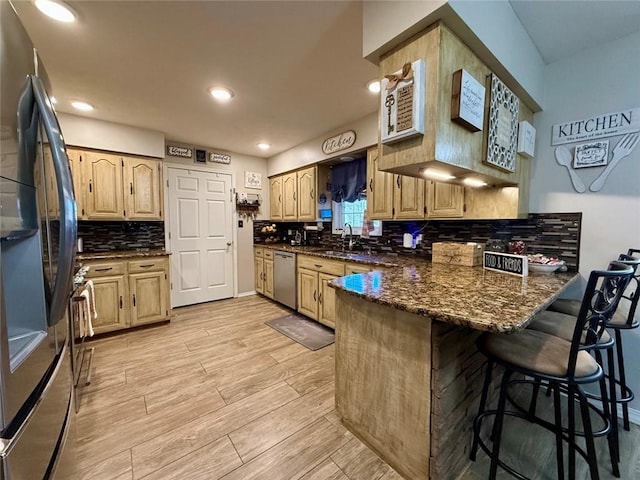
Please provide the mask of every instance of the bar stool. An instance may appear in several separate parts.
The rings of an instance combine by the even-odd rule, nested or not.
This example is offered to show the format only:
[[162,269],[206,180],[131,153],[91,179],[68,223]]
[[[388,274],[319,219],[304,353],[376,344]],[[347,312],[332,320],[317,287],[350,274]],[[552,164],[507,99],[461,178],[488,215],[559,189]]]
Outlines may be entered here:
[[[470,454],[471,461],[476,459],[479,446],[491,457],[490,479],[495,479],[499,466],[518,478],[527,478],[499,459],[503,423],[505,415],[524,418],[554,432],[556,439],[556,453],[558,477],[564,478],[563,442],[567,440],[569,448],[569,478],[575,478],[575,459],[578,452],[588,463],[592,480],[599,478],[592,426],[587,399],[582,385],[599,382],[604,387],[602,368],[587,351],[598,343],[606,329],[602,318],[611,318],[633,273],[632,267],[613,261],[608,270],[591,272],[579,313],[576,319],[571,341],[542,332],[528,329],[513,335],[486,333],[480,336],[477,343],[478,349],[487,357],[488,361],[478,414],[475,419],[472,448]],[[535,410],[527,412],[506,411],[507,388],[514,373],[530,377],[533,384],[547,383],[554,393],[554,423],[550,423],[535,415]],[[487,399],[494,365],[501,365],[505,371],[501,381],[497,410],[486,410]],[[586,452],[576,444],[575,401],[578,400],[583,424]],[[483,419],[495,414],[491,438],[493,443],[492,449],[481,439],[480,434]],[[561,410],[561,391],[567,393],[568,419],[568,428],[563,428]],[[600,392],[606,399],[606,387]],[[608,425],[603,432],[608,432]]]
[[[620,396],[611,396],[612,406],[615,418],[617,419],[617,404],[621,404],[623,413],[623,426],[626,431],[630,430],[628,407],[628,403],[634,399],[634,394],[626,382],[622,336],[622,331],[634,329],[640,327],[640,321],[636,320],[635,316],[640,296],[640,249],[629,249],[627,253],[619,255],[619,260],[635,268],[633,279],[628,289],[629,293],[625,292],[623,296],[624,303],[628,310],[623,309],[617,310],[607,327],[614,331],[617,366],[612,359],[608,360],[614,370],[608,374],[613,377],[614,385],[620,385]],[[572,299],[558,299],[549,306],[548,310],[576,316],[580,306],[580,301]],[[619,375],[615,375],[615,366]]]

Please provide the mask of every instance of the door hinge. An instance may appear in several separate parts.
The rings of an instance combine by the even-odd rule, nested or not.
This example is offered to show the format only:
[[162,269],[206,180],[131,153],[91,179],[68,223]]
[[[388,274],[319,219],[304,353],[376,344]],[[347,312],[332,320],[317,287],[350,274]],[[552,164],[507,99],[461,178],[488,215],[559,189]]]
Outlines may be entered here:
[[463,212],[466,212],[467,210],[467,206],[465,202],[463,205]]
[[121,159],[121,164],[123,168],[124,166],[124,161],[125,160]]
[[423,209],[423,212],[426,216],[427,212],[427,206],[425,205]]
[[174,283],[170,282],[170,289],[173,290],[173,284]]
[[123,216],[126,217],[126,210],[123,210]]
[[169,230],[168,235],[169,240],[171,240],[171,233]]
[[395,215],[395,207],[393,207],[392,210],[392,215]]
[[166,183],[167,188],[169,188],[169,181],[167,178]]

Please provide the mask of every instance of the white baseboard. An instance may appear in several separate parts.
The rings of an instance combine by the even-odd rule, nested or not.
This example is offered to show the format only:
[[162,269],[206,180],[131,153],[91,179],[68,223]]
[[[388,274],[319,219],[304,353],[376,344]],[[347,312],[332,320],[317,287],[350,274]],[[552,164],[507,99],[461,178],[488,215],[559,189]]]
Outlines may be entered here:
[[[630,408],[628,409],[629,417],[629,422],[638,425],[640,425],[640,410],[632,409],[634,408]],[[619,404],[619,409],[618,418],[622,420],[622,408]]]
[[249,291],[247,292],[238,293],[237,295],[237,298],[245,297],[248,296],[255,295],[258,293],[255,291]]

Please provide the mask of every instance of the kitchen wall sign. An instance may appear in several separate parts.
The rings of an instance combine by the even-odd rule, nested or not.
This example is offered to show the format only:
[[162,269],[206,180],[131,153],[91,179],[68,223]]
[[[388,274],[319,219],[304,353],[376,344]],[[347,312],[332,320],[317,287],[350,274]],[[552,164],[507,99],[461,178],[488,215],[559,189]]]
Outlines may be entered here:
[[381,143],[390,143],[424,133],[425,93],[425,62],[421,58],[411,63],[406,63],[401,70],[389,75],[385,75],[381,82],[380,118],[381,138]]
[[193,156],[193,149],[187,147],[172,145],[167,145],[166,148],[167,155],[177,157],[187,158],[191,159]]
[[349,148],[355,144],[356,134],[354,130],[350,130],[329,138],[323,141],[322,146],[322,152],[327,155],[335,153]]
[[519,99],[495,74],[491,74],[490,84],[488,133],[487,148],[485,163],[500,169],[511,172],[515,172],[519,105]]
[[256,189],[261,189],[262,187],[261,177],[261,173],[245,171],[245,188]]
[[231,159],[230,155],[228,155],[217,153],[210,153],[209,160],[209,162],[224,164],[230,164]]
[[631,108],[621,111],[598,115],[585,119],[572,121],[560,124],[553,125],[552,130],[552,145],[559,145],[584,141],[591,141],[598,138],[615,136],[640,131],[640,108]]
[[195,149],[195,163],[201,163],[206,164],[207,158],[207,154],[206,150]]
[[530,158],[533,158],[535,150],[536,129],[527,121],[522,121],[519,123],[518,136],[517,153],[519,153]]
[[575,147],[573,167],[575,169],[589,167],[605,166],[608,162],[609,144],[609,140],[603,140],[601,141],[591,142],[578,145]]
[[451,120],[463,126],[473,132],[482,131],[484,119],[485,95],[485,87],[470,74],[466,70],[462,69],[453,73],[452,82]]
[[528,258],[525,254],[524,256],[503,253],[484,251],[484,269],[506,273],[523,277],[528,275]]

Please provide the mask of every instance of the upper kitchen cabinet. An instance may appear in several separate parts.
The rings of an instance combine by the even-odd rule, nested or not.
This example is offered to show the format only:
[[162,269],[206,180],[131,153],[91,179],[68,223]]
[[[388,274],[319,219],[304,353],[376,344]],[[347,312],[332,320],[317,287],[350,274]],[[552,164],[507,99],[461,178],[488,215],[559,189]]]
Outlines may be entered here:
[[460,218],[464,216],[464,187],[460,185],[429,180],[427,181],[426,198],[427,209],[426,214],[426,218]]
[[78,218],[90,220],[162,220],[161,162],[150,159],[126,156],[105,152],[68,149],[69,160],[74,182],[74,188],[78,205]]
[[297,202],[298,206],[298,221],[314,221],[317,215],[316,200],[316,167],[310,167],[297,172],[297,186],[298,198]]
[[125,218],[132,220],[162,219],[161,210],[161,198],[160,178],[161,164],[157,161],[138,158],[130,158],[124,157],[124,188]]
[[[511,172],[497,168],[483,162],[485,156],[488,127],[487,114],[489,106],[485,106],[485,119],[483,129],[476,133],[451,120],[453,74],[462,68],[486,87],[485,101],[490,98],[490,69],[456,36],[442,23],[438,22],[386,54],[380,61],[380,77],[402,70],[405,62],[424,59],[426,83],[424,113],[425,123],[424,134],[415,136],[387,144],[379,143],[380,155],[377,165],[379,170],[416,177],[423,178],[423,170],[428,167],[436,167],[456,176],[454,183],[468,176],[479,177],[488,183],[492,194],[482,194],[492,201],[502,198],[501,187],[518,187],[519,195],[510,195],[509,199],[517,201],[515,205],[502,211],[498,207],[499,217],[511,217],[521,215],[527,212],[530,161],[517,153],[515,171]],[[530,108],[520,100],[518,121],[533,122],[533,114]],[[493,210],[480,205],[477,210],[471,209],[465,217],[482,218]]]
[[283,218],[283,187],[282,182],[283,178],[280,176],[269,179],[270,183],[270,216],[271,220],[277,221],[281,221]]
[[282,220],[287,221],[315,221],[318,216],[318,167],[312,166],[297,171],[275,176],[270,178],[270,219],[274,221]]
[[393,219],[393,200],[394,174],[382,171],[378,168],[379,152],[379,148],[372,148],[367,151],[367,202],[368,214],[371,219],[378,220],[384,220]]

